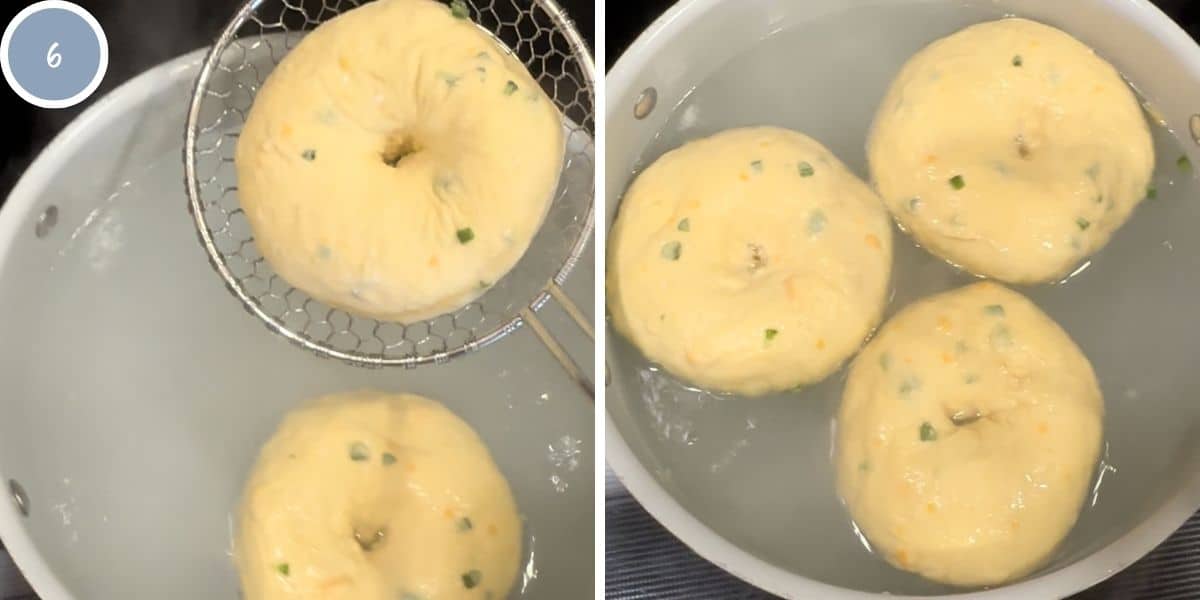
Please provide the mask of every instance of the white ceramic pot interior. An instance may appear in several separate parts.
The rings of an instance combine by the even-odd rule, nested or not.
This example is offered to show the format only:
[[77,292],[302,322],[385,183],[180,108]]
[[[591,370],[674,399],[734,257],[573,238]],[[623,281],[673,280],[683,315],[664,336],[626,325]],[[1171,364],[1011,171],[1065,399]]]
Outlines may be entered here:
[[[1034,0],[808,0],[804,2],[684,0],[655,23],[616,64],[607,81],[607,223],[610,227],[623,193],[636,171],[683,142],[737,126],[772,125],[797,129],[817,138],[866,179],[865,139],[876,108],[898,67],[923,46],[968,24],[1014,14],[1046,22],[1072,33],[1113,62],[1165,120],[1166,127],[1155,126],[1158,200],[1146,202],[1086,269],[1064,284],[1021,289],[1067,329],[1096,366],[1106,398],[1106,453],[1077,525],[1046,567],[1023,581],[992,591],[952,589],[892,568],[865,548],[835,493],[830,443],[845,372],[802,392],[752,400],[718,397],[688,388],[651,365],[610,328],[607,358],[613,377],[607,389],[609,461],[633,494],[664,524],[700,554],[749,581],[785,597],[843,597],[880,592],[916,596],[962,593],[978,597],[1056,597],[1078,591],[1132,563],[1177,528],[1200,504],[1200,375],[1193,363],[1200,350],[1195,314],[1200,253],[1198,183],[1175,165],[1180,155],[1196,155],[1188,121],[1200,108],[1200,47],[1146,0],[1049,2]],[[891,313],[914,300],[970,281],[898,234]],[[644,119],[634,116],[639,98],[652,87],[657,105]]]
[[[225,290],[207,260],[186,210],[181,156],[185,112],[202,55],[196,52],[144,73],[98,102],[62,133],[28,170],[0,212],[0,301],[7,317],[0,324],[7,345],[0,370],[7,392],[0,402],[0,483],[20,486],[27,517],[14,502],[0,501],[0,537],[43,599],[237,599],[237,578],[229,555],[233,510],[254,457],[287,410],[321,393],[367,388],[419,393],[443,402],[478,430],[511,484],[526,525],[525,567],[513,597],[550,599],[584,597],[593,590],[593,407],[526,327],[491,346],[447,363],[411,369],[366,370],[315,357],[271,334]],[[542,317],[581,363],[590,364],[590,343],[561,312],[548,306]],[[590,249],[565,286],[576,299],[594,297]],[[52,226],[36,226],[51,205],[57,213]]]

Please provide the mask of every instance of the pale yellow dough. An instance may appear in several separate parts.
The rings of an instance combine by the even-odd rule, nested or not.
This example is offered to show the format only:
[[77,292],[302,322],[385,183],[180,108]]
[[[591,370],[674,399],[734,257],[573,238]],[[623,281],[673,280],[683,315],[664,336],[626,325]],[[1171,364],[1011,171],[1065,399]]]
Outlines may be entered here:
[[361,392],[326,396],[289,414],[263,449],[247,483],[238,520],[235,554],[245,600],[432,600],[455,599],[498,600],[506,598],[518,572],[522,541],[518,514],[509,486],[473,429],[441,405],[419,396]]
[[1065,332],[1025,297],[995,283],[978,283],[919,301],[890,319],[855,361],[851,369],[838,418],[836,460],[839,492],[852,516],[877,553],[896,566],[942,582],[964,586],[994,585],[1021,577],[1041,565],[1075,524],[1100,452],[1104,406],[1091,364]]
[[[543,219],[555,190],[563,159],[564,139],[560,114],[522,64],[468,20],[453,17],[446,5],[429,0],[381,0],[358,7],[322,24],[284,58],[257,95],[236,149],[239,197],[261,253],[286,281],[321,301],[361,315],[404,322],[437,316],[471,301],[510,270],[526,250]],[[395,167],[385,163],[403,153]]]
[[1044,282],[1066,277],[1084,258],[1104,247],[1146,195],[1155,162],[1152,140],[1137,99],[1115,69],[1082,43],[1055,28],[1022,19],[1012,18],[974,25],[930,45],[910,59],[893,83],[879,109],[867,147],[873,183],[902,226],[933,253],[976,274],[1014,283]]
[[887,295],[892,253],[891,225],[877,196],[822,145],[798,132],[775,128],[747,128],[726,131],[666,153],[640,174],[625,195],[610,236],[607,301],[615,327],[650,358],[686,380],[709,389],[755,396],[815,382],[832,373],[855,351],[878,322]]

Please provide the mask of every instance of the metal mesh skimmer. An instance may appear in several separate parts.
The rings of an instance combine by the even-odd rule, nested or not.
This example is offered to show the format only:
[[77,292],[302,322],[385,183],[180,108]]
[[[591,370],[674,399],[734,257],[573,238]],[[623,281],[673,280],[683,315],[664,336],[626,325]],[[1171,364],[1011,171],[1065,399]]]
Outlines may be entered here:
[[472,20],[520,58],[560,110],[567,139],[567,153],[557,192],[541,229],[516,267],[478,300],[453,312],[427,321],[404,324],[376,321],[323,305],[277,276],[258,250],[238,200],[234,155],[237,139],[256,94],[272,70],[303,36],[321,23],[371,0],[248,0],[214,43],[199,73],[188,114],[184,154],[189,209],[214,268],[244,307],[273,331],[317,354],[364,366],[408,366],[443,361],[490,344],[526,322],[568,372],[592,396],[592,383],[533,313],[553,297],[590,337],[595,337],[591,325],[560,287],[587,245],[593,226],[594,172],[594,67],[590,52],[570,20],[553,0],[475,0],[467,3]]

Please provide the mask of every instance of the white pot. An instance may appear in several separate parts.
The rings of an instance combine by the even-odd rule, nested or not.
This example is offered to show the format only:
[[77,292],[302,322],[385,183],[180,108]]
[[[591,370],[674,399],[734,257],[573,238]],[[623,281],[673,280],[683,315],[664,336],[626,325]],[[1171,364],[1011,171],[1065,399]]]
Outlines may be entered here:
[[[0,400],[0,483],[6,495],[14,481],[23,489],[26,517],[14,502],[0,501],[0,538],[27,579],[44,600],[91,599],[206,600],[238,598],[237,577],[230,558],[231,516],[256,453],[291,407],[320,394],[367,387],[421,394],[442,401],[479,431],[511,484],[526,525],[526,562],[514,597],[549,599],[587,597],[593,588],[593,407],[526,327],[493,345],[444,364],[408,369],[362,369],[315,357],[271,333],[241,307],[209,265],[186,209],[182,156],[185,114],[203,53],[197,51],[139,75],[93,105],[55,139],[25,173],[0,212],[0,333],[6,341],[0,372],[6,392]],[[587,254],[565,286],[574,298],[593,298],[593,262]],[[590,347],[564,314],[542,316],[572,351]],[[36,235],[40,214],[54,204],[55,225]]]
[[[1178,153],[1196,154],[1188,122],[1200,109],[1200,46],[1146,0],[793,0],[683,0],[658,19],[617,62],[607,78],[606,223],[610,226],[633,173],[669,148],[727,127],[761,124],[789,127],[814,135],[865,178],[865,138],[875,108],[898,67],[919,48],[972,22],[1012,13],[1058,26],[1092,46],[1124,73],[1178,135],[1176,146],[1160,145],[1160,203],[1146,203],[1087,271],[1065,285],[1027,291],[1076,338],[1097,368],[1106,395],[1106,458],[1097,473],[1099,493],[1088,501],[1077,525],[1049,564],[1028,578],[993,590],[964,590],[940,586],[889,567],[861,544],[834,490],[830,440],[843,374],[807,391],[754,400],[716,397],[689,389],[652,368],[609,327],[606,458],[625,486],[663,525],[703,557],[752,584],[786,598],[859,598],[887,592],[896,597],[948,596],[973,599],[1062,597],[1081,591],[1127,567],[1159,544],[1200,506],[1200,372],[1195,367],[1197,329],[1194,306],[1200,250],[1196,182],[1174,169]],[[920,296],[961,283],[963,279],[897,235],[897,262],[920,279],[899,281],[890,312]],[[657,93],[656,108],[643,119],[635,118],[635,105],[649,87]]]

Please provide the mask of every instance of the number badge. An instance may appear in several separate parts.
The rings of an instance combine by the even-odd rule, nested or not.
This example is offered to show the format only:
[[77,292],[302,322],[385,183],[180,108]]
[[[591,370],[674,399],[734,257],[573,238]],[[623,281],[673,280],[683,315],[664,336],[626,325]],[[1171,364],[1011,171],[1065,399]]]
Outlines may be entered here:
[[0,67],[8,84],[18,96],[37,107],[54,109],[71,107],[87,99],[100,85],[108,67],[108,48],[106,36],[97,20],[87,11],[74,3],[63,0],[44,0],[26,7],[9,23],[0,40]]

